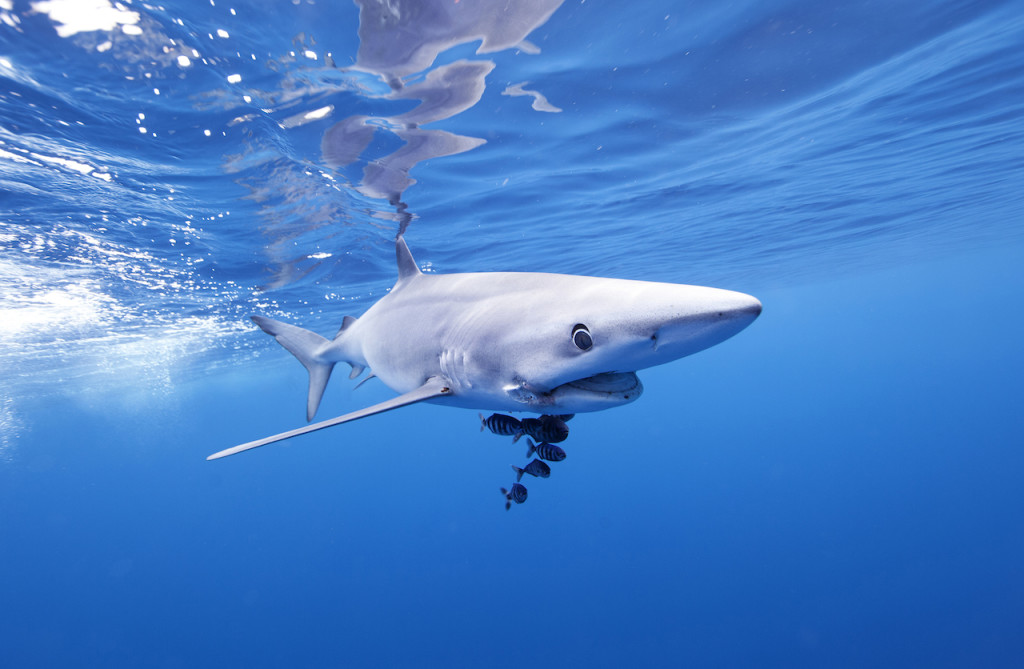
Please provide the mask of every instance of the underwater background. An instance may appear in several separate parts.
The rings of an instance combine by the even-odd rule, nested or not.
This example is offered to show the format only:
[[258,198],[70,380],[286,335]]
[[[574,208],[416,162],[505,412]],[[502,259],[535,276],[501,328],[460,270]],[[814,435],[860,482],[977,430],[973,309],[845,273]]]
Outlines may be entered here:
[[[1024,316],[1024,13],[1019,2],[935,1],[600,2],[595,0],[202,1],[0,0],[0,666],[494,667],[537,666],[1021,667],[1024,662]],[[549,480],[530,479],[528,501],[506,512],[500,490],[526,461],[524,443],[480,431],[477,412],[422,404],[211,463],[204,457],[225,447],[303,425],[307,372],[247,318],[260,313],[330,335],[388,291],[395,281],[394,237],[402,231],[424,272],[545,271],[708,285],[751,293],[765,304],[761,318],[734,339],[689,358],[641,372],[645,395],[629,407],[577,416]],[[394,396],[379,382],[356,385],[335,374],[319,415],[335,416]]]

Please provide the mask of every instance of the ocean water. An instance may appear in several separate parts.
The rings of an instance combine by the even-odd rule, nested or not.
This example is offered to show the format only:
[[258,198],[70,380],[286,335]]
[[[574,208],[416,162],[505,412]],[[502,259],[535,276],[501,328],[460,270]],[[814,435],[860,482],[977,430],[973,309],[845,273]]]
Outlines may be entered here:
[[[1024,413],[1024,316],[1024,16],[1019,2],[893,1],[642,2],[430,0],[388,2],[0,0],[0,667],[486,667],[539,666],[1018,667],[1024,663]],[[646,394],[630,406],[576,417],[550,479],[528,481],[529,499],[506,513],[500,489],[527,460],[524,445],[480,431],[476,412],[422,404],[214,462],[210,452],[304,424],[306,372],[247,318],[257,312],[329,335],[388,291],[395,281],[393,239],[401,230],[425,272],[547,271],[717,286],[757,295],[765,313],[737,337],[692,357],[640,373]],[[379,381],[359,387],[336,373],[318,415],[334,416],[393,396]]]

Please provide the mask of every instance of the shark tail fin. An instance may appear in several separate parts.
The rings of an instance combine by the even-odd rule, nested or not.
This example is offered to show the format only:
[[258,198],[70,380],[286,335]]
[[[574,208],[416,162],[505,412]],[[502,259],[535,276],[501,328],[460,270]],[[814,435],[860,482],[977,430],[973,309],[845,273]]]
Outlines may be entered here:
[[265,332],[273,336],[284,348],[290,352],[302,363],[309,373],[309,386],[307,402],[307,421],[311,421],[317,410],[329,378],[334,366],[335,362],[323,362],[317,359],[317,352],[330,342],[327,339],[305,329],[261,316],[251,316],[252,320]]

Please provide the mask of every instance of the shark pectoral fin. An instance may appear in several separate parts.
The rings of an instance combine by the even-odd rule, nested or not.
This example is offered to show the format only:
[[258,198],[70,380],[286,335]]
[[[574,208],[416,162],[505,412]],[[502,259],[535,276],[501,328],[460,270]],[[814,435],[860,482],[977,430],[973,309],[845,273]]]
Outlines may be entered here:
[[416,389],[394,398],[341,416],[229,448],[208,456],[206,460],[214,460],[255,448],[358,419],[381,413],[426,400],[451,394],[451,390],[443,379],[432,377],[423,385]]

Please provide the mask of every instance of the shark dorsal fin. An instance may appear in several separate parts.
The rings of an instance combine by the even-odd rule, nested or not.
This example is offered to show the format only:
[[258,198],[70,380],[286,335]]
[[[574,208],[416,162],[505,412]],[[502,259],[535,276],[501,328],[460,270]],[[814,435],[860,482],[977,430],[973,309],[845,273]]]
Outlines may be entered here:
[[399,283],[421,274],[421,272],[408,247],[403,237],[399,236],[396,242],[396,251],[398,270],[399,275],[398,280]]

